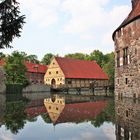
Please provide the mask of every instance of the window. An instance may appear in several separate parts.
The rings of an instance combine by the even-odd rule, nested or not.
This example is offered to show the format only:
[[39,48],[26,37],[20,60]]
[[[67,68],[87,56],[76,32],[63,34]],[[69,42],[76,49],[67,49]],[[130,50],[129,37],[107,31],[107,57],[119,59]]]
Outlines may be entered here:
[[126,117],[130,116],[129,115],[129,113],[127,109],[126,111]]
[[49,75],[51,75],[51,72],[49,72]]
[[130,27],[129,26],[128,31],[129,37],[133,36],[132,35],[132,31]]
[[125,78],[125,83],[127,86],[128,82],[128,78]]
[[119,79],[117,79],[117,83],[119,84]]
[[56,74],[58,74],[58,71],[56,71]]
[[117,51],[117,67],[120,67],[120,51]]
[[123,50],[123,64],[126,65],[128,64],[128,47],[124,49]]
[[68,81],[68,84],[72,84],[72,82],[70,81]]
[[135,54],[137,54],[137,49],[135,47]]

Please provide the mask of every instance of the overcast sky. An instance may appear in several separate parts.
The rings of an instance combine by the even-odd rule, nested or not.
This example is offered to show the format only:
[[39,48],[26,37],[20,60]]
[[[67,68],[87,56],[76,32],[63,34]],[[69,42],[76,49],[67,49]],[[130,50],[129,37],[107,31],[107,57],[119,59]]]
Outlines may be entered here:
[[96,49],[98,49],[104,53],[108,53],[114,50],[114,45],[112,39],[112,33],[121,23],[127,16],[131,9],[131,0],[18,0],[20,3],[21,12],[26,15],[26,24],[24,25],[22,33],[20,38],[15,38],[12,44],[14,48],[12,49],[1,49],[2,52],[8,54],[15,50],[22,51],[26,52],[28,55],[33,54],[37,55],[40,60],[47,53],[58,54],[62,56],[69,53],[81,52],[84,53],[89,53]]

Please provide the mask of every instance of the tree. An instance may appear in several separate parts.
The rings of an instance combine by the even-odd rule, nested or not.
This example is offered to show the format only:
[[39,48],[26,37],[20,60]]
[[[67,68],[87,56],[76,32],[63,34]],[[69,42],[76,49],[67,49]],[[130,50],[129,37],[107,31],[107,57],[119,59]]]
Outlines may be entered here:
[[91,53],[90,54],[88,58],[88,60],[95,60],[99,66],[100,64],[101,68],[103,63],[104,58],[104,54],[98,50],[95,50]]
[[53,56],[56,56],[51,53],[48,53],[46,54],[45,55],[41,61],[41,63],[45,65],[49,65]]
[[71,58],[76,59],[85,60],[87,56],[86,54],[80,53],[76,53],[72,54],[68,54],[64,56],[67,58]]
[[26,77],[26,72],[27,70],[25,65],[24,64],[24,57],[19,52],[15,51],[13,53],[6,58],[6,63],[4,67],[6,74],[7,83],[10,84],[14,84],[19,83],[25,85],[29,82],[28,81]]
[[0,5],[0,49],[3,48],[11,48],[12,46],[10,44],[13,40],[15,37],[20,37],[21,30],[23,26],[25,17],[24,15],[20,16],[19,5],[19,3],[15,0],[1,0]]
[[103,67],[103,69],[107,74],[109,78],[109,83],[111,87],[114,87],[114,82],[115,68],[115,59],[114,52],[113,52],[109,54],[106,54],[105,57],[106,57],[108,61],[106,62],[104,62]]
[[0,54],[0,59],[2,59],[6,57],[5,54],[4,55],[1,51]]
[[30,62],[39,64],[39,61],[37,56],[35,55],[27,55],[29,56],[25,56],[25,60]]

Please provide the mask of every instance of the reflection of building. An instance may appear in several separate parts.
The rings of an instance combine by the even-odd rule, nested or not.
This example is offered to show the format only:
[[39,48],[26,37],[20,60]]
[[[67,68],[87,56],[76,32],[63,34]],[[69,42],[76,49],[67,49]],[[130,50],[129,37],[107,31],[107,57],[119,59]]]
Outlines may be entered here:
[[57,96],[54,96],[51,98],[44,99],[44,104],[47,110],[47,112],[48,112],[51,119],[53,123],[55,123],[63,110],[65,106],[65,101],[64,97],[60,97],[56,95]]
[[82,121],[95,119],[95,117],[101,113],[106,106],[107,105],[107,101],[101,101],[89,102],[77,103],[69,104],[65,104],[64,98],[56,96],[55,100],[53,97],[52,99],[50,98],[44,100],[45,108],[46,106],[47,112],[48,112],[51,119],[54,124],[60,123],[71,122],[80,122]]
[[139,98],[140,96],[140,51],[140,0],[132,0],[132,10],[128,16],[118,28],[117,28],[113,34],[113,39],[115,43],[115,61],[116,65],[115,78],[115,85],[116,95],[120,94],[120,96],[129,97]]
[[76,60],[68,58],[55,57],[51,62],[45,75],[44,81],[46,85],[51,85],[54,87],[61,87],[63,86],[71,88],[74,87],[90,87],[91,84],[96,84],[102,86],[107,86],[108,84],[108,78],[107,76],[95,61]]
[[140,101],[136,100],[128,99],[124,99],[124,98],[120,100],[117,100],[116,98],[116,109],[115,107],[116,115],[116,140],[140,140]]

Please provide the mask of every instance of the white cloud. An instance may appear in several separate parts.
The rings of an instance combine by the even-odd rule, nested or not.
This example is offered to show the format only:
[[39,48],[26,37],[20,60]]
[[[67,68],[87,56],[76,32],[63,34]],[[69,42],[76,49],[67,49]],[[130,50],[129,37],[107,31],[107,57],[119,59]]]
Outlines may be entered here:
[[10,133],[8,133],[2,132],[4,133],[0,133],[0,140],[14,140],[14,139]]
[[25,10],[25,8],[29,9],[30,15],[31,13],[31,18],[37,22],[40,23],[38,24],[44,27],[49,27],[47,26],[52,25],[56,23],[57,23],[58,19],[59,19],[58,12],[60,5],[60,0],[23,0],[21,1],[21,5]]
[[116,139],[115,136],[115,126],[111,126],[108,124],[107,124],[102,128],[103,132],[108,139],[109,140],[115,140]]
[[80,39],[87,40],[93,40],[95,38],[94,35],[88,34],[83,34],[85,35],[81,35],[80,38]]
[[[59,52],[55,52],[61,54],[63,51],[63,54],[75,52],[85,52],[90,53],[93,49],[98,49],[106,53],[108,51],[113,50],[113,46],[112,35],[113,31],[117,28],[126,17],[130,11],[130,7],[126,5],[117,5],[117,4],[111,7],[110,4],[111,0],[21,0],[21,4],[22,8],[26,10],[28,9],[28,13],[30,13],[30,17],[27,13],[28,18],[32,24],[36,23],[44,28],[44,31],[51,26],[55,25],[59,28],[57,31],[57,35],[59,30],[60,31],[60,35],[62,39],[64,35],[64,39],[68,34],[69,40],[61,42],[61,40],[57,40],[58,42],[55,49],[51,42],[48,46],[50,46],[54,52],[57,51]],[[63,46],[62,50],[58,50],[57,46]],[[53,32],[55,37],[55,29]],[[73,40],[76,38],[77,42]],[[105,49],[107,45],[108,49]],[[52,39],[49,40],[54,40],[54,38]],[[49,34],[49,32],[47,33],[45,34]],[[115,2],[118,3],[120,2]]]

